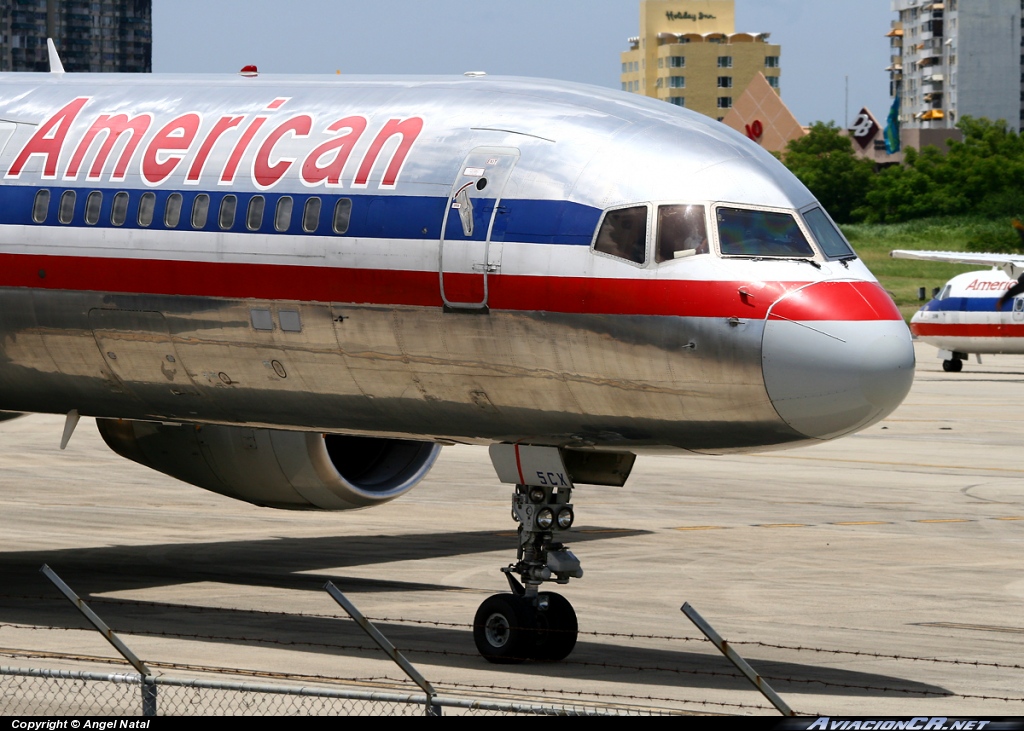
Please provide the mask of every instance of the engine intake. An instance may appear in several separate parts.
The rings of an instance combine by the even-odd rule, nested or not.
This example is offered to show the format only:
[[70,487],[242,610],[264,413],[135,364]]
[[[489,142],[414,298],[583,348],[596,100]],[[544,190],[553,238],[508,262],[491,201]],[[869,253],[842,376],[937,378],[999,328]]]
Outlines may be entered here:
[[98,429],[107,445],[120,456],[202,488],[261,506],[300,510],[350,510],[376,506],[405,494],[423,479],[439,455],[440,446],[430,442],[210,425],[167,425],[158,423],[97,418]]

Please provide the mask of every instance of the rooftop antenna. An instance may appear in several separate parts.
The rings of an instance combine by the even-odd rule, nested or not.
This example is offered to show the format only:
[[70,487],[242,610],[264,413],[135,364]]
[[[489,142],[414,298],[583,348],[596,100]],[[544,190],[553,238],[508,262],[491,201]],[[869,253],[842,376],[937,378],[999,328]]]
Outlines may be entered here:
[[52,38],[47,38],[47,46],[49,62],[50,72],[54,74],[64,74],[65,71]]
[[849,77],[847,74],[845,77],[845,98],[844,115],[845,119],[844,122],[844,126],[850,123],[849,110]]

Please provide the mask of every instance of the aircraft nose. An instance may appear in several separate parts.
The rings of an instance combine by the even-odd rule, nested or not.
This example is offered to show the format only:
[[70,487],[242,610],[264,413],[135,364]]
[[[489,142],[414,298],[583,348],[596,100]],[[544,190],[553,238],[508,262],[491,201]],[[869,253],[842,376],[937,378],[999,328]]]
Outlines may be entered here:
[[767,393],[780,417],[796,430],[812,438],[829,439],[864,428],[886,417],[903,401],[913,382],[915,360],[911,335],[892,299],[877,283],[861,281],[827,281],[810,284],[781,297],[768,309],[762,345],[762,369]]

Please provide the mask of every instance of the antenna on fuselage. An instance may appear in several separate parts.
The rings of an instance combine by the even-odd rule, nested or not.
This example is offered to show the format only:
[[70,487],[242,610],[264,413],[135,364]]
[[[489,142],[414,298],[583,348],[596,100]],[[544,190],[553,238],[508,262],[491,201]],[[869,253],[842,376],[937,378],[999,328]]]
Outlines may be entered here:
[[47,46],[50,72],[56,74],[64,74],[65,71],[52,38],[47,38]]

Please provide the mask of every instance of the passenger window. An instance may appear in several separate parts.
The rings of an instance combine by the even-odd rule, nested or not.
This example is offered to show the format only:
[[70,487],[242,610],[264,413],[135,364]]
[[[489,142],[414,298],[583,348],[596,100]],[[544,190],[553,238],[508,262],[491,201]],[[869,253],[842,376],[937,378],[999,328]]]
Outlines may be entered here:
[[94,225],[99,222],[102,204],[102,193],[98,191],[91,191],[87,197],[85,209],[85,222],[89,225]]
[[709,252],[704,205],[665,205],[658,208],[658,227],[656,255],[656,262],[660,263],[698,254],[704,254]]
[[129,203],[129,193],[121,191],[115,194],[112,203],[110,221],[113,226],[121,226],[126,222]]
[[852,248],[821,208],[815,208],[804,213],[804,218],[814,237],[827,257],[832,258],[848,257],[854,255]]
[[290,227],[293,208],[293,199],[287,195],[279,199],[277,204],[275,216],[275,229],[279,232],[286,232]]
[[596,251],[628,260],[640,264],[646,262],[646,251],[648,220],[648,210],[646,206],[638,206],[629,208],[614,210],[607,213],[598,232],[594,247]]
[[256,231],[260,229],[263,220],[265,205],[265,197],[257,195],[252,197],[249,202],[247,213],[247,228],[252,231]]
[[48,216],[48,211],[51,195],[49,189],[42,189],[36,192],[33,205],[32,216],[34,223],[41,223],[45,222]]
[[140,227],[149,227],[152,223],[154,217],[155,207],[155,194],[152,192],[146,192],[140,198],[138,214],[138,223]]
[[165,209],[164,223],[167,228],[175,228],[179,225],[182,207],[182,195],[177,193],[172,193],[168,198],[166,202]]
[[795,257],[814,257],[814,252],[791,214],[774,212],[720,207],[717,211],[718,228],[722,254],[726,256],[740,256],[757,258],[768,257],[790,258]]
[[346,233],[349,226],[352,204],[350,199],[339,199],[336,204],[334,211],[333,224],[333,229],[336,234],[342,234]]
[[62,195],[60,200],[58,212],[58,219],[61,224],[70,224],[73,218],[76,201],[76,195],[75,191],[65,191]]
[[210,199],[208,194],[200,194],[196,196],[193,204],[191,220],[193,228],[197,229],[201,229],[205,227],[208,219],[209,207]]
[[219,225],[222,230],[229,230],[234,224],[237,205],[237,198],[233,195],[227,195],[222,199],[219,214]]
[[315,196],[307,200],[305,206],[303,216],[303,230],[308,233],[314,232],[318,229],[321,207],[321,200]]

